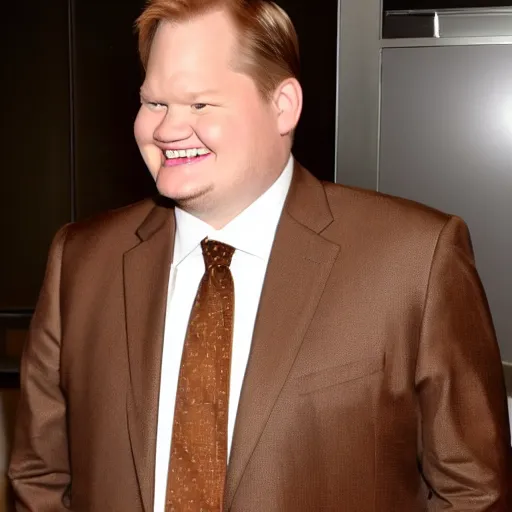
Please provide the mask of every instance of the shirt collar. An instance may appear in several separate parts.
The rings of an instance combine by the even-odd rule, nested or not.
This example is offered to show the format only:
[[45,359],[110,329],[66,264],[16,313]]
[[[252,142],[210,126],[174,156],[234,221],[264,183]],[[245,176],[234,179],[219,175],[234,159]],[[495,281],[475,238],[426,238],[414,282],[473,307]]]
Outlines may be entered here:
[[176,229],[173,265],[177,265],[196,249],[199,247],[201,240],[207,237],[233,246],[237,250],[256,256],[266,261],[269,257],[275,233],[293,175],[293,158],[291,154],[287,164],[279,177],[266,192],[265,192],[235,218],[220,230],[215,229],[205,222],[177,207],[175,209]]

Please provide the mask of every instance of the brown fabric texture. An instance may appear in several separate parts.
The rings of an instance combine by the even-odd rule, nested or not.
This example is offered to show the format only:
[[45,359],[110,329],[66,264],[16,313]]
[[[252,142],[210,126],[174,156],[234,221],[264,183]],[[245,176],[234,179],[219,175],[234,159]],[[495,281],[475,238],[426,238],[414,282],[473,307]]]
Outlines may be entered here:
[[[278,226],[267,269],[237,413],[227,471],[224,503],[226,512],[436,512],[440,511],[511,512],[510,433],[500,356],[485,295],[477,273],[467,226],[460,220],[409,201],[320,181],[296,164],[289,194]],[[167,292],[175,231],[173,205],[150,200],[64,228],[56,237],[49,255],[48,268],[22,361],[20,407],[9,474],[17,496],[17,511],[57,512],[153,512],[158,404]]]
[[234,314],[234,285],[229,266],[235,249],[227,244],[205,239],[201,243],[205,264],[205,273],[201,281],[193,306],[185,339],[176,396],[166,503],[166,512],[222,512],[227,462],[227,438],[229,393]]

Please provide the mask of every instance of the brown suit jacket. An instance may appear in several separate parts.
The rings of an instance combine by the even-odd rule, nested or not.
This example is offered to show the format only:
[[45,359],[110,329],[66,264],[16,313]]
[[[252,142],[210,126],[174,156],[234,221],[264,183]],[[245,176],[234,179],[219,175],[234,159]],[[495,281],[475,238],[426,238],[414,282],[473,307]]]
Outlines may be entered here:
[[[462,221],[408,201],[331,184],[322,184],[297,164],[270,258],[237,417],[225,495],[226,510],[237,512],[280,512],[345,511],[349,512],[470,511],[510,511],[510,441],[500,357],[484,293],[476,272],[467,229]],[[59,232],[51,248],[47,273],[23,359],[21,402],[10,475],[18,500],[18,510],[49,511],[152,512],[159,381],[168,276],[173,251],[174,217],[172,208],[149,200],[86,222],[67,226]]]

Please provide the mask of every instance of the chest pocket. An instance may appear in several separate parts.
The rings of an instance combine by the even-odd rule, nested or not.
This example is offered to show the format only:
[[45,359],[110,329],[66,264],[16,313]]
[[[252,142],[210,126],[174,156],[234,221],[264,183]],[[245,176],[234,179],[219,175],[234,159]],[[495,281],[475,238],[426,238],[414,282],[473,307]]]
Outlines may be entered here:
[[346,364],[330,367],[298,378],[299,390],[299,395],[305,395],[319,390],[346,383],[377,373],[383,370],[385,362],[383,354],[375,357],[365,359]]

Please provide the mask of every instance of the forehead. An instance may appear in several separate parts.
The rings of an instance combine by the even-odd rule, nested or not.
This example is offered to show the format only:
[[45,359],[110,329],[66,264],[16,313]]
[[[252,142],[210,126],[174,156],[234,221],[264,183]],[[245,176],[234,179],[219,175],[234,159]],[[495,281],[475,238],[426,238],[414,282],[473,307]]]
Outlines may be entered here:
[[230,65],[235,55],[237,44],[236,30],[232,22],[223,11],[215,11],[191,19],[187,21],[174,23],[168,22],[161,22],[157,30],[151,48],[146,75],[148,79],[176,80],[188,77],[209,76],[216,74],[232,72]]

